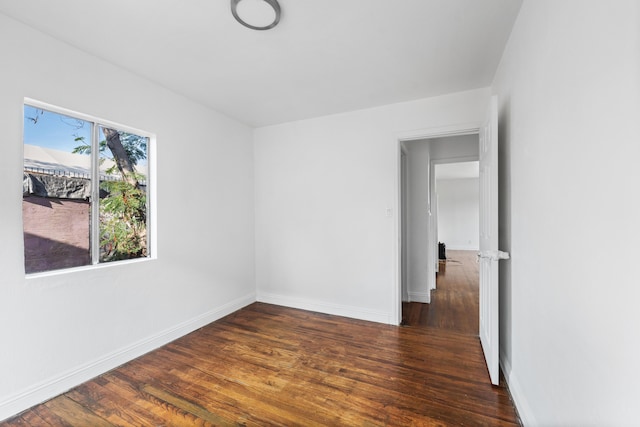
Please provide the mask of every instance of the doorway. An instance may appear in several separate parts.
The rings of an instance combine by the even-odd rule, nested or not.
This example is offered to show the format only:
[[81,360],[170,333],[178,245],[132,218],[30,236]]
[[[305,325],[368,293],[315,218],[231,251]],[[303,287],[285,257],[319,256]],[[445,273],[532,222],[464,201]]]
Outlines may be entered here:
[[[477,252],[478,202],[477,198],[478,182],[477,172],[478,148],[478,136],[477,131],[436,137],[401,141],[400,182],[400,273],[402,306],[401,311],[403,324],[431,321],[431,325],[460,324],[453,317],[448,321],[438,314],[466,310],[460,308],[453,310],[445,308],[442,302],[432,301],[443,308],[439,311],[435,306],[429,315],[430,304],[440,282],[448,288],[438,295],[456,297],[461,295],[462,289],[456,290],[451,287],[458,281],[455,276],[466,277],[472,275],[476,283],[465,283],[463,287],[475,287],[475,299],[470,320],[465,320],[466,325],[475,322],[474,335],[478,335],[477,320],[477,282],[478,276],[474,257]],[[450,263],[459,262],[448,275],[443,271],[437,276],[441,264],[438,259],[438,239],[444,235],[450,242],[449,249],[455,251],[457,260],[451,259]],[[458,197],[461,187],[468,189],[475,184],[475,200],[468,201]],[[472,224],[469,224],[469,211],[455,213],[456,204],[459,208],[474,207]],[[443,198],[439,203],[438,188],[439,178],[445,191]],[[455,233],[462,227],[466,228],[463,233]],[[456,228],[455,222],[466,221]],[[470,235],[470,230],[475,233],[475,238]],[[442,222],[445,227],[437,229]],[[461,300],[468,301],[468,295]]]
[[442,328],[469,335],[478,335],[479,327],[479,274],[476,259],[479,247],[479,166],[478,161],[449,163],[440,163],[434,160],[434,192],[432,213],[435,221],[435,241],[439,243],[438,258],[436,270],[435,289],[430,290],[430,303],[411,302],[403,296],[403,326],[427,326],[433,328]]
[[403,302],[403,326],[422,328],[442,329],[460,334],[478,337],[479,325],[479,276],[478,265],[476,261],[477,251],[464,251],[452,250],[447,252],[447,260],[442,262],[441,270],[437,276],[437,289],[432,290],[431,303]]

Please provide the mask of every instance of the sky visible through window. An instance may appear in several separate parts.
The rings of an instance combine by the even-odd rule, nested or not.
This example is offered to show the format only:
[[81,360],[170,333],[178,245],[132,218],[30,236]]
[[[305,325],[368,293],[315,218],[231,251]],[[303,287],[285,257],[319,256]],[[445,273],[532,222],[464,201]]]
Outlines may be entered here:
[[[91,141],[91,126],[90,122],[34,107],[24,104],[24,133],[23,138],[24,144],[37,146],[62,151],[68,153],[72,153],[75,148],[82,145],[88,145]],[[138,165],[143,166],[147,166],[147,158],[138,159]],[[99,139],[104,139],[104,135],[100,131]]]
[[81,120],[26,105],[24,107],[24,143],[71,153],[74,148],[83,143],[75,138],[83,138],[86,144],[92,139],[90,137],[91,127],[89,123]]

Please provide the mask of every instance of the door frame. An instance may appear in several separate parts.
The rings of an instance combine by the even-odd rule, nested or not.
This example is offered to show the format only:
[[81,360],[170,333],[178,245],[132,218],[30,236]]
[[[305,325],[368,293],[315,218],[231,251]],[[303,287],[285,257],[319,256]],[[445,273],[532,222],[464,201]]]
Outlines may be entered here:
[[[435,192],[436,185],[435,170],[436,165],[463,163],[479,161],[479,156],[460,156],[456,157],[452,157],[439,159],[430,159],[430,193],[432,206],[435,202],[437,197],[437,192]],[[435,215],[432,215],[429,227],[430,236],[436,237],[432,239],[429,236],[430,242],[430,247],[435,248],[436,252],[434,254],[435,258],[431,260],[437,273],[438,260],[437,253],[438,240],[439,238],[437,231],[438,225],[438,215],[436,210]],[[434,275],[429,277],[429,290],[436,289],[436,274],[432,274]],[[475,133],[479,137],[479,133]]]
[[405,146],[401,142],[400,146],[401,150],[400,157],[401,155],[400,170],[401,177],[400,186],[400,199],[402,206],[400,211],[398,211],[400,224],[400,232],[401,236],[400,241],[400,258],[401,280],[401,301],[408,299],[407,266],[408,266],[407,257],[407,202],[407,191],[408,179],[407,158],[408,154]]
[[[395,166],[396,170],[395,177],[395,212],[397,212],[396,219],[394,226],[394,248],[393,252],[395,269],[391,312],[392,314],[392,323],[400,325],[402,321],[402,277],[403,271],[401,248],[405,244],[402,233],[402,220],[404,216],[402,202],[402,170],[401,165],[402,143],[406,141],[410,141],[475,134],[479,134],[482,125],[481,121],[480,122],[466,123],[421,129],[411,131],[401,132],[396,135],[395,150]],[[432,277],[431,270],[433,270],[433,276],[435,279],[435,266],[430,262],[430,268],[428,276]]]

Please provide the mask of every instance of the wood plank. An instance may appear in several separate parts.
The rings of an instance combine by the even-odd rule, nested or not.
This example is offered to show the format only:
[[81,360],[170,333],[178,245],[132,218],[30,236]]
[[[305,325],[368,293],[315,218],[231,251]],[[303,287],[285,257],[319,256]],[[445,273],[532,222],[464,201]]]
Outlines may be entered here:
[[436,282],[436,289],[431,292],[431,304],[413,303],[403,303],[403,325],[412,326],[425,326],[456,331],[462,333],[473,335],[479,335],[479,276],[478,265],[476,261],[476,251],[458,251],[448,250],[446,261],[440,261],[440,271],[437,275]]
[[168,405],[160,399],[147,393],[142,392],[137,389],[145,384],[135,382],[123,375],[119,369],[102,376],[108,380],[104,387],[119,396],[124,397],[135,404],[127,409],[127,415],[139,421],[134,424],[139,425],[159,425],[184,426],[197,425],[198,421],[197,417],[171,405]]
[[31,426],[23,417],[19,416],[12,419],[3,424],[3,426],[10,427],[29,427]]
[[[65,418],[58,415],[48,407],[46,403],[37,406],[32,409],[37,415],[48,423],[53,426],[68,427],[74,427],[74,425],[67,421]],[[64,395],[56,398],[56,399],[60,399],[64,397]]]
[[52,424],[50,424],[41,418],[33,411],[27,411],[22,417],[28,425],[33,426],[37,426],[41,427],[52,426]]
[[161,425],[165,423],[163,417],[155,416],[152,412],[144,410],[140,411],[138,405],[134,402],[141,397],[135,395],[133,399],[129,399],[124,393],[115,393],[109,390],[106,386],[107,382],[101,377],[96,380],[86,383],[67,393],[67,396],[86,407],[95,413],[113,424],[120,426],[140,426],[151,421],[156,425]]
[[115,426],[102,418],[96,415],[87,408],[79,404],[66,396],[61,396],[61,397],[53,399],[43,404],[55,414],[69,424],[75,426],[109,427],[113,427]]
[[33,411],[28,411],[22,415],[23,420],[28,424],[26,425],[37,427],[42,427],[51,426],[53,425],[49,423],[42,418]]
[[201,406],[188,400],[175,395],[159,388],[149,385],[145,385],[141,390],[154,397],[192,414],[198,418],[213,425],[220,426],[238,426],[240,423],[229,420],[223,417],[210,412]]
[[483,359],[478,337],[453,329],[423,326],[397,327],[259,303],[255,303],[78,387],[65,394],[0,425],[5,426],[30,425],[27,416],[37,417],[50,425],[164,425],[181,426],[238,425],[257,426],[270,425],[293,426],[361,425],[372,426],[459,425],[516,426],[518,419],[506,388],[491,386]]
[[[289,416],[287,410],[290,406],[290,402],[282,396],[268,392],[244,381],[242,376],[223,371],[219,374],[212,375],[204,371],[201,361],[198,361],[198,368],[188,368],[166,372],[162,377],[156,378],[156,384],[160,385],[173,393],[180,394],[201,402],[204,406],[228,417],[237,417],[247,422],[251,422],[257,425],[271,424],[286,425],[294,425],[295,417]],[[136,381],[143,381],[149,373],[153,373],[153,369],[149,369],[147,364],[141,365],[136,364],[121,372]],[[160,359],[160,354],[155,354],[159,358],[154,362],[161,366],[167,362]],[[172,364],[181,363],[180,358],[175,357]],[[192,363],[193,358],[187,356],[186,360]],[[307,423],[311,425],[321,425],[323,424]]]

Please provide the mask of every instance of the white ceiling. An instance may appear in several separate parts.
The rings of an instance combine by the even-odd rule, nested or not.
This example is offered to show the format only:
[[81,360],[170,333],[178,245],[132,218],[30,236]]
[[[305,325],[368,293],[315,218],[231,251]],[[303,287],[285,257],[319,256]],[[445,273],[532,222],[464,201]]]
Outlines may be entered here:
[[280,24],[270,31],[253,31],[242,26],[232,17],[228,0],[0,0],[0,12],[250,125],[261,126],[405,101],[483,87],[490,85],[522,0],[279,0],[283,12]]
[[445,164],[439,164],[435,165],[435,176],[436,180],[451,179],[479,178],[479,161],[473,161],[471,162],[465,162]]

